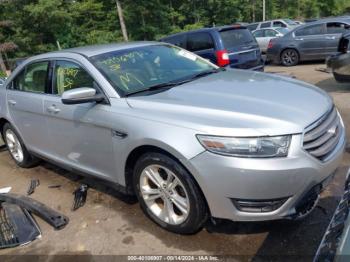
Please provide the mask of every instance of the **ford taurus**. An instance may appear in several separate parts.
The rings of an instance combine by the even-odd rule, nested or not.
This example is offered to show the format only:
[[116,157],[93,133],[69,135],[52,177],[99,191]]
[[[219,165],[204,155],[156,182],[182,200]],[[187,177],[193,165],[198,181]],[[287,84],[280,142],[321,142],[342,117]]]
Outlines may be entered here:
[[197,232],[209,218],[219,218],[237,221],[254,221],[301,218],[310,213],[317,201],[320,192],[328,183],[342,158],[345,141],[345,134],[343,122],[330,97],[318,88],[300,81],[276,75],[219,67],[188,51],[168,44],[155,42],[136,42],[76,48],[44,54],[27,59],[12,74],[0,88],[0,127],[11,156],[20,167],[26,168],[37,164],[39,159],[45,159],[73,171],[97,177],[115,186],[126,194],[135,194],[145,214],[162,227],[173,232],[187,234]]

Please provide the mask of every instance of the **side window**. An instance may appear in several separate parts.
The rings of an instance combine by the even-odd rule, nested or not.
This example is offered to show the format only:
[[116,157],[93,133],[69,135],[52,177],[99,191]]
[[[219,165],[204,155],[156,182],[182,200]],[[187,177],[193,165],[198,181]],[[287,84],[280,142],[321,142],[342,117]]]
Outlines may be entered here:
[[319,35],[324,34],[324,24],[318,24],[316,25],[308,26],[298,30],[295,33],[296,36],[302,36],[315,35]]
[[264,31],[266,30],[259,30],[257,31],[256,31],[253,33],[254,37],[259,38],[260,37],[264,37]]
[[274,21],[273,23],[273,27],[287,27],[283,22],[279,21]]
[[46,89],[46,84],[47,74],[49,62],[38,62],[29,65],[25,67],[25,69],[14,79],[12,88],[16,90],[30,92],[41,93],[45,93]]
[[270,27],[271,23],[272,22],[265,22],[261,24],[260,28],[266,28]]
[[66,61],[56,61],[55,71],[54,76],[54,93],[60,95],[65,91],[76,88],[84,87],[88,87],[93,88],[94,86],[94,81],[92,77],[81,67],[77,64],[72,62]]
[[269,29],[265,30],[265,37],[275,37],[277,34],[277,32],[273,30]]
[[345,32],[345,31],[350,29],[350,26],[343,23],[339,23],[335,22],[336,23],[327,23],[327,34],[340,34]]
[[165,39],[164,41],[174,45],[178,46],[182,48],[186,48],[186,38],[185,34],[177,36],[176,36]]
[[256,24],[251,24],[247,26],[247,29],[251,31],[253,31],[257,29],[258,25],[258,23],[254,23]]
[[214,48],[214,44],[212,39],[209,33],[196,33],[187,36],[187,49],[190,51],[197,51],[201,50],[212,49]]

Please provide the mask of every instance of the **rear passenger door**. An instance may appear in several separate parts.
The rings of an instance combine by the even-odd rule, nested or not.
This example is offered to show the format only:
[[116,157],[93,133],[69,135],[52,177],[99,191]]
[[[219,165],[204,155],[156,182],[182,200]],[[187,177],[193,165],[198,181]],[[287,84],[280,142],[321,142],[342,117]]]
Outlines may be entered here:
[[325,23],[321,23],[323,24],[318,24],[314,25],[306,26],[294,32],[294,38],[295,44],[298,48],[302,59],[324,59],[326,56],[326,49],[327,41],[325,37],[326,30]]
[[214,41],[210,33],[206,32],[200,32],[196,33],[192,33],[187,35],[187,50],[188,50],[195,53],[204,58],[216,64],[215,45]]
[[48,90],[48,75],[49,61],[41,61],[29,64],[16,76],[8,86],[7,97],[8,108],[12,123],[20,134],[24,142],[28,149],[39,153],[46,151],[49,140],[47,127],[43,109],[43,100]]
[[344,23],[334,22],[332,23],[327,23],[327,32],[325,36],[326,42],[326,51],[327,55],[331,55],[336,53],[338,47],[339,41],[343,33],[349,31],[350,27],[350,26]]

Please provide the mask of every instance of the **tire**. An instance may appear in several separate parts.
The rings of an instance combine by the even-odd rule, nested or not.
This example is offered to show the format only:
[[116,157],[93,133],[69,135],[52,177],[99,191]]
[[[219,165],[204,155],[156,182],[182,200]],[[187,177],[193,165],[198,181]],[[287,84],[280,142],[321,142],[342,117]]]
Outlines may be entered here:
[[[144,212],[150,219],[163,228],[169,231],[180,234],[192,234],[197,232],[202,228],[208,217],[207,205],[201,192],[191,176],[179,163],[172,158],[164,154],[158,153],[149,153],[141,156],[138,160],[134,169],[133,178],[134,188],[141,207]],[[170,182],[166,181],[170,177]],[[170,209],[165,207],[169,205]]]
[[27,150],[22,140],[19,135],[13,127],[8,123],[6,123],[3,128],[3,135],[4,141],[10,154],[12,158],[16,163],[19,166],[23,168],[29,168],[34,166],[38,164],[40,160],[30,154]]
[[300,60],[298,51],[294,49],[285,49],[281,54],[281,58],[280,56],[281,62],[281,64],[284,66],[295,66],[299,63],[299,59]]
[[342,75],[335,72],[333,72],[334,77],[337,82],[342,83],[350,82],[350,75]]

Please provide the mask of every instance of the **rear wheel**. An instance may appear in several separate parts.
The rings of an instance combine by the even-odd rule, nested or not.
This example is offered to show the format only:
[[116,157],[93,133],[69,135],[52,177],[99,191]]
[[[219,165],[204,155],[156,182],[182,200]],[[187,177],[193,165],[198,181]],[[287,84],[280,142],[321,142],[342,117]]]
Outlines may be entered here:
[[134,172],[134,185],[141,207],[147,216],[156,223],[166,230],[181,234],[189,234],[197,232],[207,220],[208,214],[206,204],[198,187],[188,172],[175,160],[163,154],[157,153],[150,153],[144,155],[137,161]]
[[18,166],[25,168],[31,167],[35,165],[39,162],[39,160],[30,154],[27,150],[25,146],[20,137],[13,127],[8,123],[7,122],[4,126],[3,131],[3,137],[4,139],[11,156],[14,160]]
[[299,62],[299,56],[298,52],[294,49],[287,49],[283,51],[281,55],[281,61],[282,65],[287,66],[294,66],[298,64]]

